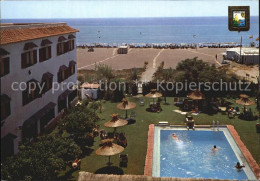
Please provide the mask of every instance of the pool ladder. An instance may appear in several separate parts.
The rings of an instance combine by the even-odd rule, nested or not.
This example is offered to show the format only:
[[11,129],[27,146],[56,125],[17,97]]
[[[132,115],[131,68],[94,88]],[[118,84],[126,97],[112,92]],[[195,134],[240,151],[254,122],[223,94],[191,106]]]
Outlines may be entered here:
[[219,122],[218,120],[215,126],[215,121],[213,119],[212,127],[214,131],[216,126],[217,127],[217,131],[219,131]]

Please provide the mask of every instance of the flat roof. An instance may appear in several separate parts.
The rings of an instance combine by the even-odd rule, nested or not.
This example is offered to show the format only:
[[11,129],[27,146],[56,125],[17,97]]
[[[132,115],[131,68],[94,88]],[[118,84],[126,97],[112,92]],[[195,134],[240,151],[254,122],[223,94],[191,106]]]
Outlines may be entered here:
[[0,34],[1,32],[0,43],[1,45],[13,43],[30,40],[60,35],[79,32],[78,30],[73,28],[69,26],[65,23],[1,23],[0,26]]
[[119,48],[128,48],[128,46],[119,46]]
[[[259,49],[254,47],[242,47],[241,50],[241,55],[259,55]],[[237,53],[240,54],[240,49],[239,47],[237,48],[229,48],[225,50],[227,51],[232,51]]]
[[99,84],[95,84],[83,83],[81,86],[81,88],[92,89],[98,89],[100,85]]

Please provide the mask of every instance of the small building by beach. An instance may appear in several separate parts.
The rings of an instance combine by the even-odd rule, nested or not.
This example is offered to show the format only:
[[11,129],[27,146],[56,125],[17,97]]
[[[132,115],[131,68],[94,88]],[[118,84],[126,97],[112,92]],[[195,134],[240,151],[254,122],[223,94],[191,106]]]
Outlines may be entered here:
[[98,98],[98,90],[100,86],[99,84],[95,84],[83,83],[81,86],[81,96],[82,100],[87,98],[96,99]]
[[120,46],[118,49],[118,54],[127,54],[128,52],[128,46]]
[[235,61],[239,63],[250,65],[254,65],[259,64],[259,49],[254,47],[242,47],[241,50],[241,59],[240,56],[240,49],[239,47],[237,48],[232,48],[226,49],[226,59],[233,61]]

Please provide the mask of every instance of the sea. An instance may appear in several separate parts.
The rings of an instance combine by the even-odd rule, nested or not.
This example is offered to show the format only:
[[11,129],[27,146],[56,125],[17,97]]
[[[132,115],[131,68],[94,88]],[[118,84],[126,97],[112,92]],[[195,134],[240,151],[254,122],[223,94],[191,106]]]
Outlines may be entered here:
[[[174,43],[178,44],[183,43],[228,43],[232,42],[236,43],[240,42],[242,36],[242,45],[248,46],[251,42],[259,43],[256,39],[259,35],[259,16],[250,16],[250,30],[243,32],[229,31],[228,26],[228,17],[178,17],[156,18],[97,18],[75,19],[1,19],[2,23],[34,23],[45,22],[43,23],[52,22],[65,22],[72,27],[78,29],[80,33],[77,33],[77,45],[96,43],[120,44],[125,43],[129,44],[132,43]],[[249,37],[253,36],[253,38]]]

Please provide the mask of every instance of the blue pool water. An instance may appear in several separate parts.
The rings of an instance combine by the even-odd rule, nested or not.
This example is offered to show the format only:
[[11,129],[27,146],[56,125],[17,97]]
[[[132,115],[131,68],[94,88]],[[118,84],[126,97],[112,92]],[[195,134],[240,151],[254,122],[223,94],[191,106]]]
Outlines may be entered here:
[[[222,131],[196,131],[174,130],[161,130],[160,135],[160,177],[178,177],[201,178],[231,179],[248,179],[243,169],[239,171],[234,167],[239,160],[237,158],[234,152]],[[180,141],[177,141],[171,137],[172,133],[176,133]],[[215,152],[212,151],[212,148],[215,144],[219,150]]]

